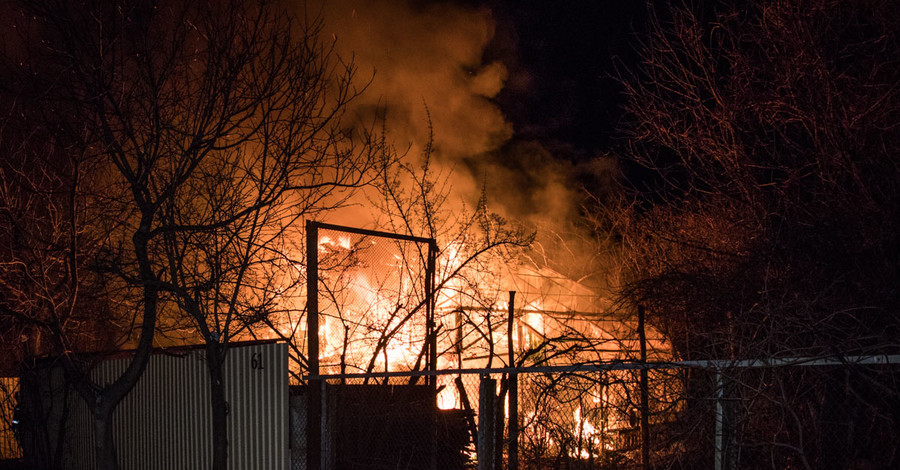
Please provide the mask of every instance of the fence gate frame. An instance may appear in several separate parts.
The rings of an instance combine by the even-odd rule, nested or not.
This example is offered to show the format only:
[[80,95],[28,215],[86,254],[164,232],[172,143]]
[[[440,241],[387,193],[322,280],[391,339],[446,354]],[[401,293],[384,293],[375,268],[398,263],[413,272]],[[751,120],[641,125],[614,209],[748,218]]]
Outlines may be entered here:
[[437,363],[437,349],[435,329],[435,282],[436,260],[438,250],[435,239],[326,223],[307,219],[306,226],[307,285],[307,349],[308,361],[307,440],[307,470],[317,470],[322,468],[322,400],[324,393],[325,382],[320,375],[319,352],[319,307],[318,298],[319,270],[318,255],[319,229],[331,230],[365,236],[377,237],[410,242],[427,245],[428,249],[425,270],[426,360],[424,369],[432,374],[426,375],[426,383],[436,393],[437,379],[436,371]]

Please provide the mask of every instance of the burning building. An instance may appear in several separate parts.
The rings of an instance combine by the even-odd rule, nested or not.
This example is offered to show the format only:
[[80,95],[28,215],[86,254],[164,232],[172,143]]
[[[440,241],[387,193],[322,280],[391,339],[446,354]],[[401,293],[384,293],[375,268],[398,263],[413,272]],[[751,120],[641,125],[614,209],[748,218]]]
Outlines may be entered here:
[[[667,340],[651,329],[640,333],[637,318],[614,310],[610,302],[585,286],[550,269],[512,257],[490,256],[459,243],[450,245],[438,254],[434,241],[328,225],[317,226],[318,292],[313,294],[317,299],[318,341],[314,337],[307,351],[318,349],[318,373],[328,383],[347,387],[362,386],[430,385],[440,410],[458,410],[468,417],[472,445],[478,429],[473,417],[480,412],[479,376],[502,376],[500,389],[492,392],[503,405],[498,414],[500,423],[509,416],[509,378],[512,371],[518,375],[522,454],[537,464],[551,456],[600,461],[612,454],[626,455],[638,448],[638,379],[635,370],[585,371],[578,366],[668,360],[673,356]],[[663,421],[677,407],[677,384],[659,374],[653,379],[654,421]],[[500,434],[509,427],[499,424]]]
[[[449,463],[440,468],[468,468],[477,451],[483,459],[485,429],[493,429],[498,458],[506,458],[501,443],[515,437],[523,468],[547,468],[548,462],[577,460],[602,469],[601,463],[634,458],[639,440],[638,371],[588,367],[641,360],[641,336],[636,318],[614,311],[611,305],[589,288],[550,269],[512,257],[490,255],[458,243],[438,252],[434,240],[318,224],[315,251],[316,276],[299,273],[315,281],[317,310],[318,354],[310,358],[309,319],[287,316],[299,310],[289,309],[269,326],[256,325],[249,333],[290,341],[267,345],[241,346],[237,337],[228,359],[230,409],[236,421],[229,431],[235,450],[259,460],[269,458],[262,441],[247,440],[261,424],[289,445],[277,448],[278,460],[301,469],[308,456],[309,432],[320,429],[321,460],[327,468],[427,468],[431,459]],[[155,356],[149,371],[124,406],[117,430],[138,440],[121,444],[122,458],[139,468],[140,462],[206,458],[207,429],[179,418],[177,410],[190,410],[201,422],[209,419],[202,354],[198,349]],[[676,407],[677,381],[654,375],[651,388],[653,421],[663,423]],[[667,340],[649,328],[644,335],[645,361],[663,361],[672,358]],[[89,440],[79,438],[63,444],[75,468],[90,463]],[[83,405],[68,394],[74,421],[57,427],[69,426],[74,439],[88,425]],[[324,413],[317,417],[309,413],[313,378],[322,380]],[[93,374],[111,375],[122,367],[120,359],[99,362]],[[131,431],[129,424],[150,414],[168,419]],[[265,421],[254,422],[260,397],[269,399]],[[175,449],[171,436],[178,433],[197,445]],[[176,408],[159,407],[163,391]],[[66,386],[57,376],[47,390]],[[151,452],[140,443],[156,442]],[[191,383],[189,394],[178,386]]]

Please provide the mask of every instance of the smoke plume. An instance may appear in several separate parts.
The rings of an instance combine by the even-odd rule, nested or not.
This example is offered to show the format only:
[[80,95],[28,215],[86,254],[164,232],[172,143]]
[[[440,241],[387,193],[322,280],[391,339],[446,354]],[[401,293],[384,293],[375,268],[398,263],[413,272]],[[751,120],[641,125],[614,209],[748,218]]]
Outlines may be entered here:
[[[431,124],[434,134],[433,163],[453,172],[453,194],[448,201],[458,201],[473,206],[485,187],[490,210],[535,227],[557,241],[571,239],[580,198],[572,177],[577,170],[569,163],[560,160],[538,143],[515,141],[512,127],[493,99],[505,85],[508,70],[501,62],[484,62],[485,51],[493,39],[495,24],[490,10],[440,1],[406,0],[329,0],[324,4],[325,38],[334,38],[338,55],[346,60],[352,59],[358,68],[360,80],[373,78],[364,96],[355,103],[353,112],[370,124],[379,110],[385,110],[388,137],[399,150],[409,149],[409,158],[418,157],[429,138]],[[515,47],[514,41],[506,41],[503,47]]]
[[501,90],[506,76],[505,67],[499,63],[482,63],[482,54],[492,37],[493,24],[489,10],[442,3],[395,0],[330,0],[324,5],[325,31],[336,39],[336,52],[346,60],[352,59],[358,68],[360,80],[375,74],[364,96],[355,103],[355,112],[369,122],[377,110],[384,109],[389,137],[396,147],[404,150],[410,145],[410,156],[415,158],[429,139],[429,121],[434,131],[434,159],[440,164],[452,167],[456,176],[455,189],[467,202],[477,195],[480,183],[461,163],[469,159],[484,157],[497,149],[512,136],[512,128],[499,109],[490,99]]

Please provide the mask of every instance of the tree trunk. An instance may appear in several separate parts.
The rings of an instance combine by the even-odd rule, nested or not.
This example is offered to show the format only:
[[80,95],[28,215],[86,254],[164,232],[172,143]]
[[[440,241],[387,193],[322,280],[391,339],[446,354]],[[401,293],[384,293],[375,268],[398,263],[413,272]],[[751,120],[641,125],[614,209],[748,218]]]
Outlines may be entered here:
[[[94,450],[97,470],[119,470],[112,430],[112,419],[115,409],[132,389],[142,375],[150,359],[156,322],[156,312],[158,291],[154,286],[144,287],[144,316],[142,320],[140,338],[135,354],[125,372],[112,383],[97,391],[97,384],[92,383],[88,375],[71,360],[64,361],[68,376],[76,390],[85,401],[92,414],[95,437]],[[135,243],[139,247],[138,254],[146,255],[145,244]],[[144,263],[141,268],[144,274],[149,270],[149,263]],[[56,347],[63,348],[63,343],[59,339]],[[62,334],[56,334],[57,338],[62,338]],[[148,276],[143,279],[153,279]]]
[[100,401],[92,410],[93,424],[95,435],[95,439],[94,450],[97,468],[100,470],[118,470],[119,468],[113,439],[112,428],[112,414],[114,407]]
[[210,380],[210,395],[212,410],[212,428],[213,470],[226,470],[228,458],[227,424],[228,404],[225,397],[225,388],[223,368],[224,357],[223,346],[217,342],[207,342],[207,364]]

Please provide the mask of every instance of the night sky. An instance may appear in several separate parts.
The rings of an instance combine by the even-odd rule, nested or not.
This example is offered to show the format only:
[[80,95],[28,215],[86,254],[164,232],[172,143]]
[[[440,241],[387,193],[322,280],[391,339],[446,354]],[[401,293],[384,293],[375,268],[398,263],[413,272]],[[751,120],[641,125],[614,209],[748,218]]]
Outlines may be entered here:
[[647,6],[642,2],[614,0],[585,0],[561,2],[536,1],[495,0],[486,4],[492,11],[496,26],[495,36],[485,53],[486,61],[499,60],[505,64],[510,74],[506,85],[496,99],[509,120],[514,124],[516,138],[538,140],[557,157],[581,162],[614,147],[614,129],[621,115],[621,89],[615,78],[618,70],[635,62],[638,37],[645,28]]

